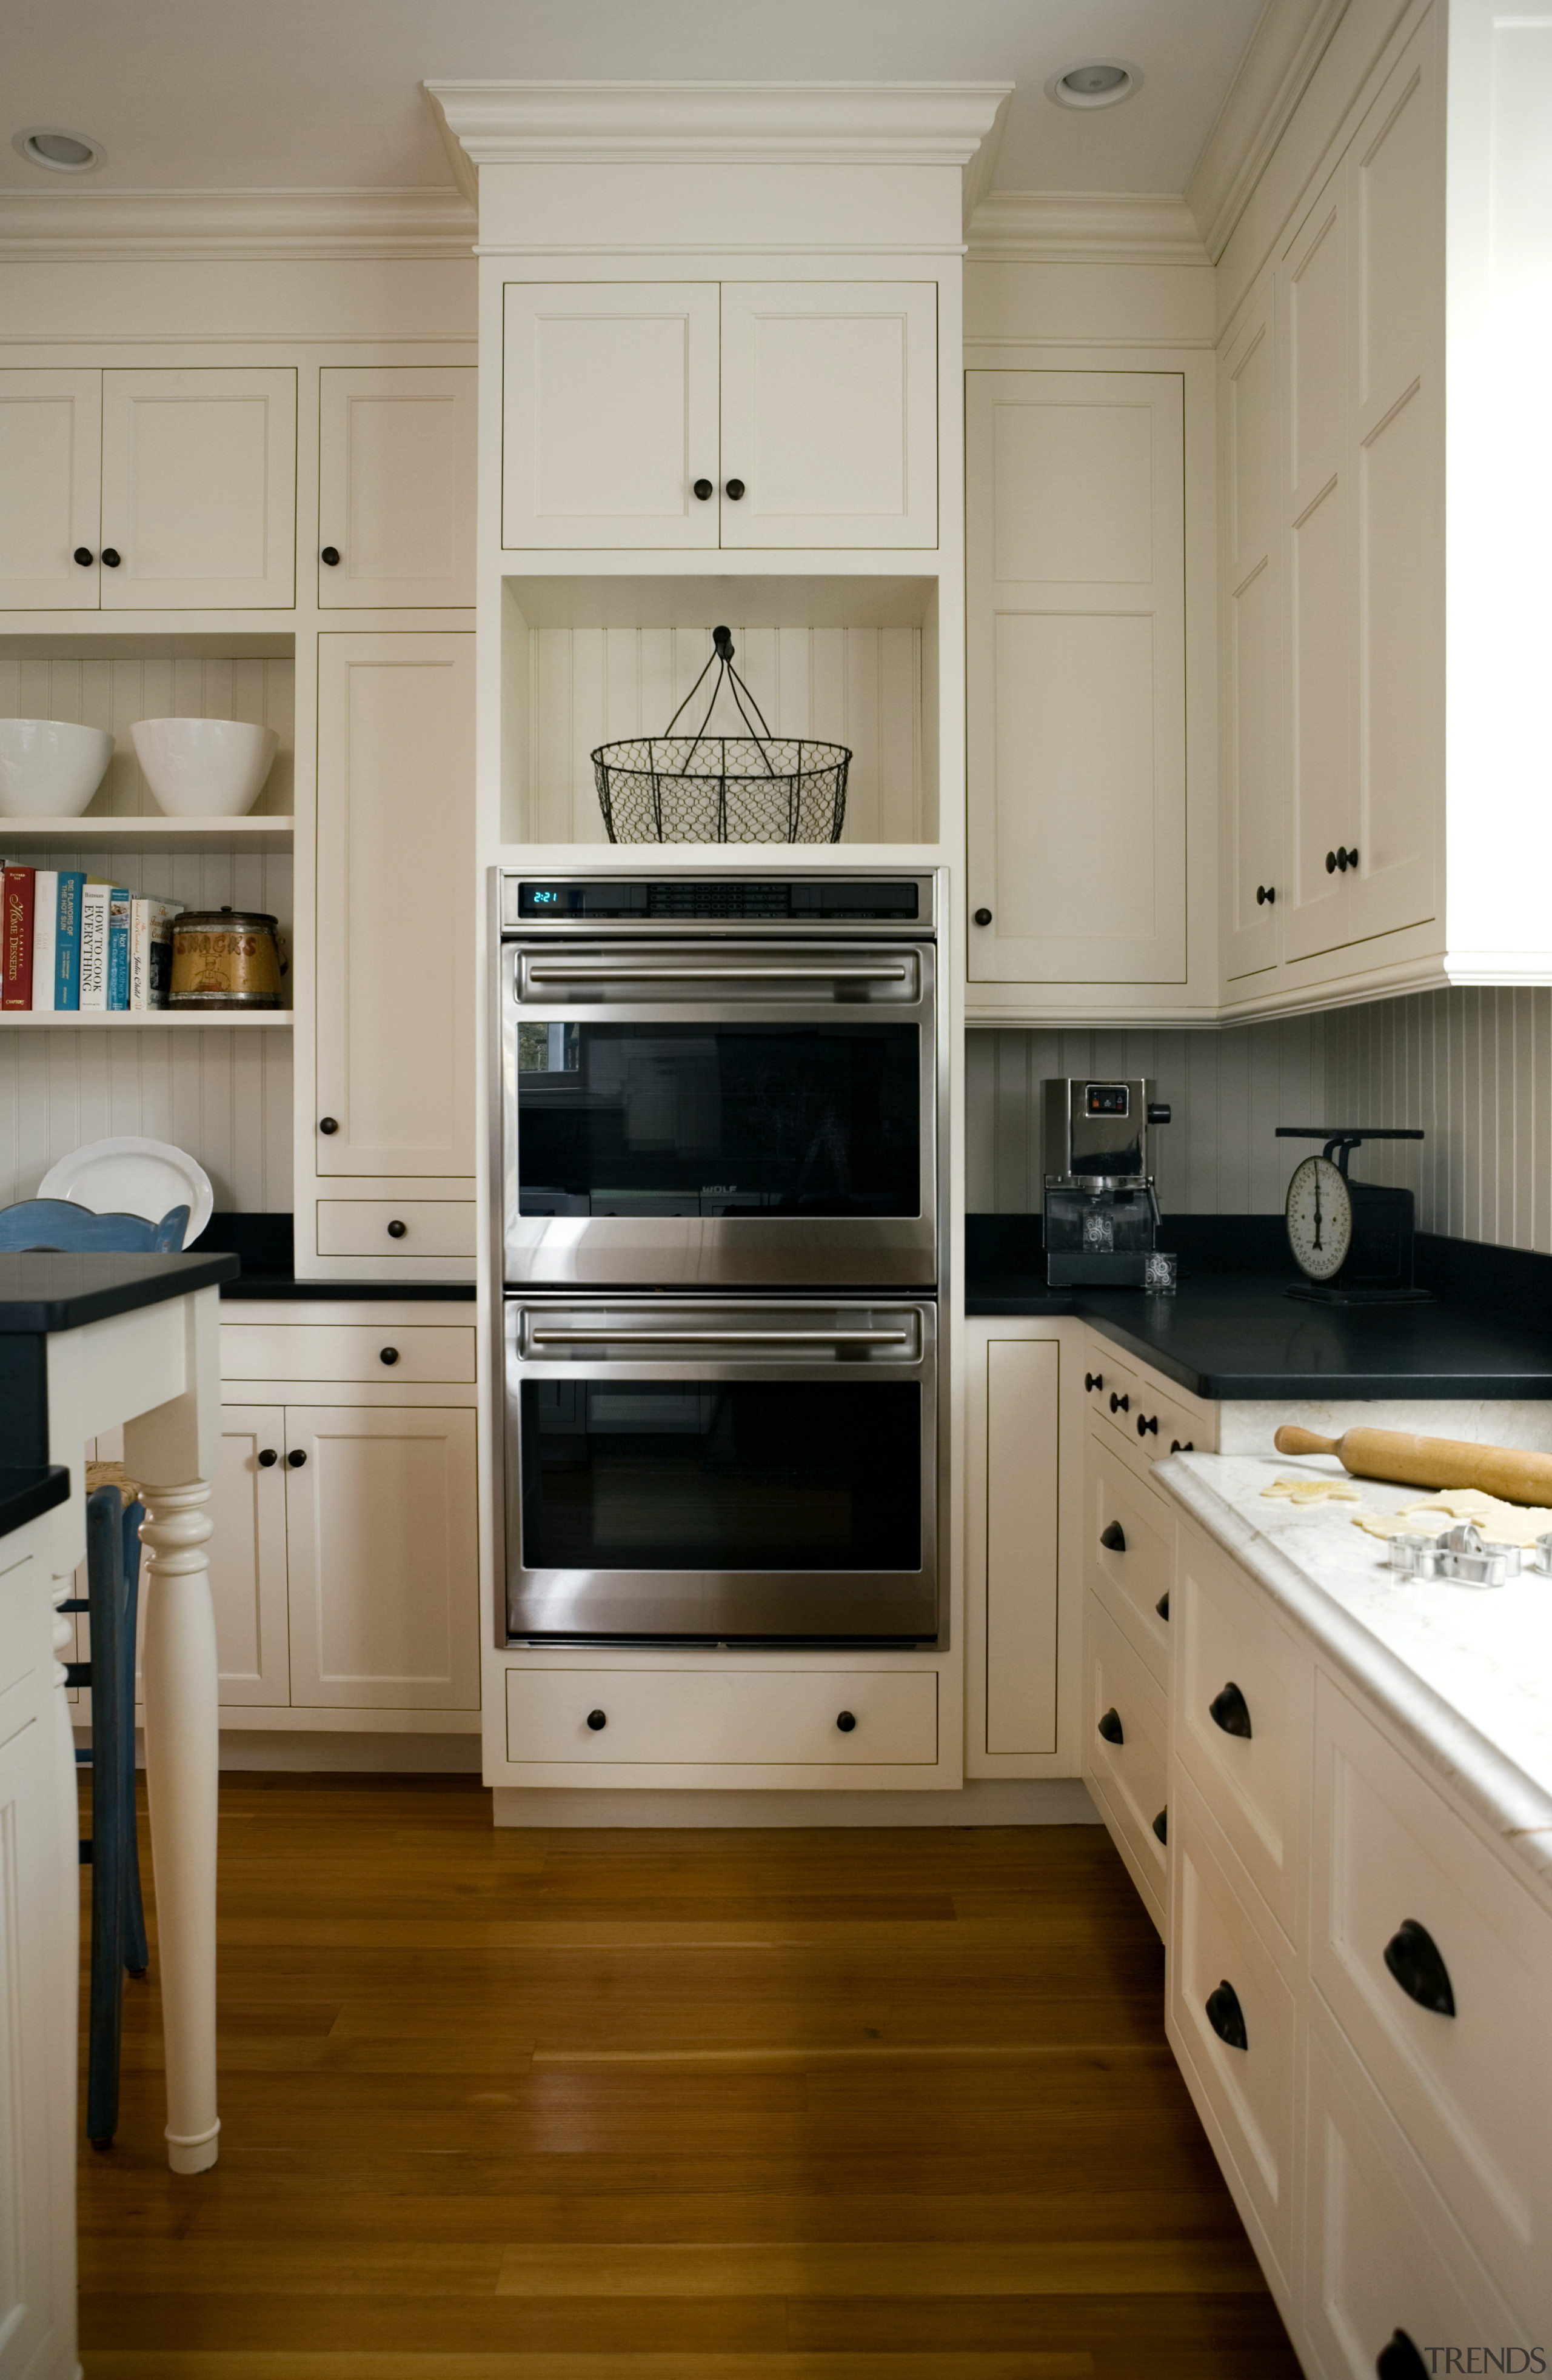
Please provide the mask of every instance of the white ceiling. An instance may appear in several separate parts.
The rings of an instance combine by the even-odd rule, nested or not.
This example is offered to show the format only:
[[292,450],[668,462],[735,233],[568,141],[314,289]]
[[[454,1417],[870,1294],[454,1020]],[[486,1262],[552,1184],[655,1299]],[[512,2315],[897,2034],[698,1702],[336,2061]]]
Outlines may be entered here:
[[[75,187],[107,189],[446,188],[452,177],[420,81],[443,78],[525,79],[1003,80],[1017,84],[995,178],[1000,189],[1181,191],[1262,12],[1263,0],[0,0],[0,187],[62,194],[70,180],[28,165],[10,145],[16,129],[54,125],[100,140],[108,163]],[[1050,74],[1091,56],[1117,57],[1142,69],[1144,88],[1115,109],[1076,113],[1049,103],[1041,88]]]

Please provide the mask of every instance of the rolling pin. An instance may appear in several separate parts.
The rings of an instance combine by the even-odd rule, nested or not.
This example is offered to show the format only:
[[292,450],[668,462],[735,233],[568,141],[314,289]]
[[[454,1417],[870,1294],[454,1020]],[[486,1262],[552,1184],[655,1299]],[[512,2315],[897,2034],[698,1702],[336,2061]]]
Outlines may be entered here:
[[1335,1440],[1291,1424],[1278,1428],[1274,1441],[1277,1451],[1288,1454],[1335,1453],[1348,1473],[1385,1481],[1425,1488],[1475,1488],[1513,1504],[1552,1506],[1552,1454],[1357,1427]]

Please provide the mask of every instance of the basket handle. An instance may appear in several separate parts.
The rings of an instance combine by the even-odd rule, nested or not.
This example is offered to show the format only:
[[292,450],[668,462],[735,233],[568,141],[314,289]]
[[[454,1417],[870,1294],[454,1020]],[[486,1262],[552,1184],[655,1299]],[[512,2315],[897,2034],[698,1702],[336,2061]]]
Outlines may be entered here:
[[[718,665],[718,674],[702,722],[692,742],[682,773],[685,773],[706,732],[724,679],[730,683],[734,701],[744,723],[755,743],[771,740],[771,733],[752,693],[733,665],[734,646],[729,628],[721,625],[713,629],[713,651],[686,697],[677,709],[664,733],[664,738],[671,736],[681,716],[694,699],[714,662]],[[744,704],[746,695],[760,727],[758,735]],[[776,775],[768,754],[760,753],[768,776]]]

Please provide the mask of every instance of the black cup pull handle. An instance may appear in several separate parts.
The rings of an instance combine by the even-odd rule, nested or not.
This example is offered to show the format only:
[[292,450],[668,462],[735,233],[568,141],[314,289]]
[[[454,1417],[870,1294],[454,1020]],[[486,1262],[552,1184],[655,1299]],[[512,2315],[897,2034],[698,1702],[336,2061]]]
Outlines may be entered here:
[[1170,1620],[1170,1593],[1167,1589],[1157,1601],[1155,1609],[1161,1620],[1168,1623]]
[[84,567],[91,565],[94,559],[91,550],[83,545],[74,550],[73,558],[77,565]]
[[587,1715],[586,1724],[589,1730],[596,1732],[603,1730],[607,1724],[607,1715],[602,1709],[595,1708]]
[[731,501],[737,502],[742,500],[746,492],[746,484],[741,479],[732,478],[725,482],[725,492]]
[[339,549],[332,544],[323,547],[321,552],[321,558],[326,566],[334,567],[340,564],[341,556]]
[[1085,1392],[1093,1392],[1102,1390],[1104,1385],[1102,1374],[1085,1372]]
[[1097,1730],[1102,1739],[1114,1745],[1122,1745],[1124,1742],[1124,1732],[1122,1723],[1117,1710],[1112,1706],[1097,1721]]
[[1125,1393],[1119,1393],[1112,1391],[1109,1398],[1109,1409],[1113,1415],[1117,1411],[1128,1412],[1130,1408],[1129,1395]]
[[1405,2331],[1398,2327],[1389,2341],[1380,2351],[1376,2362],[1376,2380],[1427,2380],[1429,2367],[1413,2340]]
[[267,1468],[274,1466],[278,1460],[277,1451],[272,1448],[266,1448],[259,1451],[257,1454],[257,1462],[260,1467]]
[[709,501],[715,492],[713,481],[703,477],[696,480],[693,483],[693,492],[696,498],[702,502]]
[[1161,1845],[1168,1845],[1168,1811],[1167,1806],[1158,1813],[1151,1822],[1152,1830]]
[[1249,1741],[1253,1732],[1250,1714],[1244,1695],[1237,1684],[1231,1680],[1209,1703],[1209,1714],[1216,1724],[1223,1732]]
[[308,1457],[306,1451],[300,1448],[296,1448],[287,1452],[286,1461],[288,1466],[297,1470],[307,1464]]
[[1229,1981],[1225,1978],[1208,1997],[1205,2004],[1206,2015],[1214,2032],[1228,2046],[1242,2051],[1248,2051],[1248,2037],[1243,2013],[1236,1993]]
[[1404,1919],[1384,1949],[1384,1964],[1402,1990],[1420,2006],[1438,2015],[1453,2018],[1457,2012],[1449,1972],[1435,1941],[1417,1920]]
[[854,1731],[857,1723],[855,1717],[850,1710],[842,1710],[837,1717],[836,1725],[839,1730],[844,1733]]
[[1099,1542],[1102,1548],[1112,1552],[1122,1553],[1126,1550],[1126,1541],[1123,1529],[1120,1522],[1112,1521],[1101,1531]]
[[121,556],[117,550],[104,546],[101,552],[101,561],[106,567],[113,568],[120,567]]

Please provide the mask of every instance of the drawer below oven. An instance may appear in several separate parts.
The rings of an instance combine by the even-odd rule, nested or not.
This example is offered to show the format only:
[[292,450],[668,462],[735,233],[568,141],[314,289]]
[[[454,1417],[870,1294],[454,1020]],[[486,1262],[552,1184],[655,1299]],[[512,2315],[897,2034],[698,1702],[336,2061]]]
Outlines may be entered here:
[[796,1671],[775,1669],[615,1671],[544,1668],[507,1673],[507,1757],[516,1763],[569,1763],[599,1769],[624,1765],[790,1767],[935,1766],[939,1755],[936,1671]]

